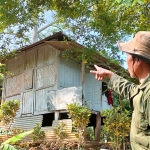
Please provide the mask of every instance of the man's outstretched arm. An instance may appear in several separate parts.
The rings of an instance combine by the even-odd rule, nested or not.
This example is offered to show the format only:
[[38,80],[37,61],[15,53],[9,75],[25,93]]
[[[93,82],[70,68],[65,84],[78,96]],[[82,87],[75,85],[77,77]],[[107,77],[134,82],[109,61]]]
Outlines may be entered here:
[[108,87],[125,98],[129,100],[132,97],[136,94],[137,94],[138,90],[137,85],[121,77],[109,70],[99,67],[96,65],[93,66],[97,69],[95,70],[91,70],[90,73],[95,74],[95,78],[99,81],[103,81],[103,82],[107,83]]

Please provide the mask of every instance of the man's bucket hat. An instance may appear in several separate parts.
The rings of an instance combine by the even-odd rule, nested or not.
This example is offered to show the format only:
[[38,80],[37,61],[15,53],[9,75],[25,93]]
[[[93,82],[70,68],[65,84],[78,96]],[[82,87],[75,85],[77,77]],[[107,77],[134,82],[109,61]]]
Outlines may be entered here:
[[134,55],[140,58],[145,60],[146,61],[150,62],[150,31],[140,31],[136,33],[134,38],[131,40],[127,42],[124,42],[118,41],[118,46],[120,50]]

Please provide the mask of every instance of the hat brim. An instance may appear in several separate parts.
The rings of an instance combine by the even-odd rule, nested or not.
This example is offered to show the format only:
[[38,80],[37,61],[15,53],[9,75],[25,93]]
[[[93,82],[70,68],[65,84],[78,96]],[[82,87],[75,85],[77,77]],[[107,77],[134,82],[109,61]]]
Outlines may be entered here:
[[143,55],[136,53],[135,53],[134,49],[135,49],[133,45],[134,41],[135,40],[130,40],[132,41],[125,42],[119,41],[117,42],[119,50],[123,51],[124,52],[128,53],[137,57],[149,63],[150,63],[150,58],[144,55]]
[[140,59],[141,59],[146,62],[150,64],[150,58],[149,58],[145,56],[132,53],[128,53],[130,54]]
[[119,41],[117,42],[119,50],[124,51],[122,52],[133,53],[133,50],[134,48],[131,43],[133,43],[131,41],[125,42]]

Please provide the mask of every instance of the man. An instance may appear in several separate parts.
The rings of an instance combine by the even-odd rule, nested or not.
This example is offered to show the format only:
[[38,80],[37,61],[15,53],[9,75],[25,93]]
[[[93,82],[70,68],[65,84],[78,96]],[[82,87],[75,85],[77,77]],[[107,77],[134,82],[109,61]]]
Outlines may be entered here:
[[89,71],[93,74],[95,74],[96,79],[100,81],[102,81],[102,80],[107,83],[109,88],[110,88],[121,95],[125,98],[130,100],[131,107],[133,110],[132,118],[130,135],[131,143],[132,150],[150,150],[150,32],[148,31],[141,31],[137,33],[133,39],[127,42],[118,42],[118,46],[120,50],[125,52],[127,56],[127,59],[126,59],[130,75],[132,78],[136,78],[140,81],[140,85],[136,85],[110,71],[103,68],[99,67],[96,65],[94,65],[96,69],[95,71],[93,70]]

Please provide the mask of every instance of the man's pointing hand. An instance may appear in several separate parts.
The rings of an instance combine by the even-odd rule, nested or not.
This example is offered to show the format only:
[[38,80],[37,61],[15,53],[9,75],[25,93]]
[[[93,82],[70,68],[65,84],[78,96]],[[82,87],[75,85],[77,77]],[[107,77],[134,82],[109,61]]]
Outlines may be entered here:
[[111,77],[113,74],[114,73],[109,70],[105,69],[101,67],[99,67],[96,65],[94,65],[94,66],[96,70],[90,70],[90,73],[95,74],[95,78],[99,81],[101,81],[105,78],[111,78]]

